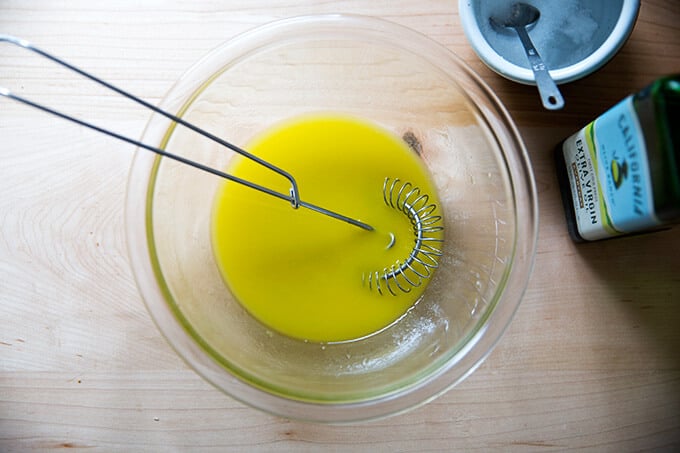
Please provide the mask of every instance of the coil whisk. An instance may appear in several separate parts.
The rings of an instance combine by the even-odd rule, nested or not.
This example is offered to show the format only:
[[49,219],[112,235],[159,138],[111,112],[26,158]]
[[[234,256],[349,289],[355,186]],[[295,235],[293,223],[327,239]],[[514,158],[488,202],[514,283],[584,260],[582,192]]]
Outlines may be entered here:
[[376,290],[381,294],[389,293],[396,296],[399,292],[408,293],[415,287],[421,286],[425,280],[429,279],[439,265],[439,259],[442,255],[441,244],[443,240],[440,233],[443,231],[442,216],[437,213],[437,205],[430,200],[430,196],[409,182],[404,182],[397,178],[393,179],[388,177],[383,183],[383,198],[387,206],[398,210],[408,217],[412,225],[414,236],[414,244],[408,257],[380,270],[369,271],[363,275],[364,284],[371,290]]

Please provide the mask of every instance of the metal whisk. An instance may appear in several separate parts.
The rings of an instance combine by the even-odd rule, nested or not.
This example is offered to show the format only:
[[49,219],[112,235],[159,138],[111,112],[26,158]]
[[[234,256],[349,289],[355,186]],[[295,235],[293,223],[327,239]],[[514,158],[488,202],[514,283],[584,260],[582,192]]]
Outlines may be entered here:
[[14,100],[83,126],[169,158],[273,196],[290,202],[293,208],[304,207],[370,231],[374,228],[363,222],[301,200],[297,183],[294,177],[284,170],[250,153],[235,145],[212,134],[121,89],[41,49],[22,39],[6,35],[0,35],[0,42],[10,43],[33,52],[85,77],[167,118],[176,123],[186,127],[195,132],[279,174],[288,180],[291,185],[289,194],[284,194],[254,183],[220,171],[216,169],[171,153],[159,148],[145,144],[137,140],[122,135],[32,101],[13,93],[5,87],[0,87],[0,95]]
[[439,246],[444,240],[437,234],[443,231],[441,215],[436,214],[437,206],[430,201],[429,195],[422,193],[420,189],[409,182],[404,182],[397,179],[392,180],[388,177],[384,180],[383,189],[384,200],[387,205],[404,213],[411,221],[415,238],[413,247],[408,257],[402,262],[398,261],[390,266],[364,274],[363,279],[370,289],[376,289],[381,295],[385,289],[394,296],[398,290],[406,293],[411,291],[413,287],[421,286],[425,280],[429,278],[438,266],[442,251]]
[[[280,199],[290,202],[293,208],[303,207],[345,222],[368,231],[375,229],[369,224],[310,203],[304,202],[301,198],[296,180],[291,174],[231,143],[218,137],[111,84],[43,50],[20,38],[0,34],[0,41],[28,50],[80,75],[217,143],[284,177],[291,185],[289,193],[285,194],[243,179],[120,134],[38,103],[13,93],[7,88],[0,86],[0,95],[144,149]],[[435,235],[444,228],[440,225],[442,217],[435,214],[437,206],[429,201],[429,195],[421,194],[420,189],[397,179],[386,178],[383,189],[384,201],[391,207],[402,211],[411,221],[415,238],[413,249],[403,263],[398,262],[380,271],[373,271],[364,275],[364,282],[372,289],[376,289],[381,295],[386,290],[393,295],[397,294],[397,289],[403,292],[409,292],[412,287],[420,286],[438,266],[438,259],[442,255],[441,250],[430,243],[442,242]]]

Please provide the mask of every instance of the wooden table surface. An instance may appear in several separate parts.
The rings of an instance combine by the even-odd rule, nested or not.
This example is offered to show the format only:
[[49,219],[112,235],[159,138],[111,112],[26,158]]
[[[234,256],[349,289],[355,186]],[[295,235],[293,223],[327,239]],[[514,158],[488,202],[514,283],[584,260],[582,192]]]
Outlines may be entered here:
[[[98,451],[261,451],[282,450],[305,451],[544,451],[582,449],[598,451],[680,450],[680,229],[580,246],[572,243],[566,233],[551,157],[552,146],[627,94],[638,90],[658,76],[680,71],[680,4],[675,0],[644,0],[633,35],[618,55],[598,73],[562,87],[567,105],[563,112],[545,113],[534,88],[508,82],[484,67],[467,44],[458,17],[457,2],[440,0],[311,1],[307,0],[122,1],[110,2],[1,0],[0,32],[20,36],[156,103],[190,64],[230,37],[270,20],[303,14],[337,12],[368,14],[404,24],[437,40],[467,61],[497,93],[515,118],[530,154],[538,188],[540,226],[535,268],[520,309],[498,347],[470,378],[432,403],[408,413],[377,422],[343,426],[319,426],[274,417],[242,405],[206,383],[176,356],[154,325],[136,289],[125,247],[123,210],[126,180],[134,149],[7,100],[0,104],[0,452],[84,447]],[[135,137],[140,135],[149,114],[31,56],[5,46],[0,49],[0,85],[65,108]]]

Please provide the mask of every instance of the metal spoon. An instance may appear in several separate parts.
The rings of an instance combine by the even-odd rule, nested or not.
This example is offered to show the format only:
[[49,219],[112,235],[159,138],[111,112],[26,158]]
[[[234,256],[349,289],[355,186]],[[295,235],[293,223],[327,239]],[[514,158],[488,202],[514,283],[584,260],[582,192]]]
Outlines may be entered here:
[[516,3],[511,6],[509,11],[504,14],[492,15],[489,19],[490,23],[495,29],[500,30],[511,28],[516,31],[524,48],[536,82],[543,105],[546,109],[553,110],[561,109],[564,105],[564,100],[556,84],[549,74],[548,70],[530,38],[528,32],[528,27],[534,26],[540,16],[540,11],[532,5],[521,3]]

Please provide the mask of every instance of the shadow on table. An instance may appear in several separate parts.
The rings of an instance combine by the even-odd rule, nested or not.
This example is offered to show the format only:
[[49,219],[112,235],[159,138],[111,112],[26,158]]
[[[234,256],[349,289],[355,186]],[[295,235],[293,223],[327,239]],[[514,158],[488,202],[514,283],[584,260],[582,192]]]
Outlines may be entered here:
[[[643,329],[641,340],[651,339],[655,344],[659,357],[645,357],[645,362],[656,364],[661,368],[680,369],[680,278],[680,226],[670,230],[577,245],[574,250],[582,257],[582,261],[606,286],[606,290],[614,294],[613,299],[617,305],[609,308],[618,311],[623,310],[630,322],[627,326],[632,329]],[[611,342],[622,341],[612,337]]]

